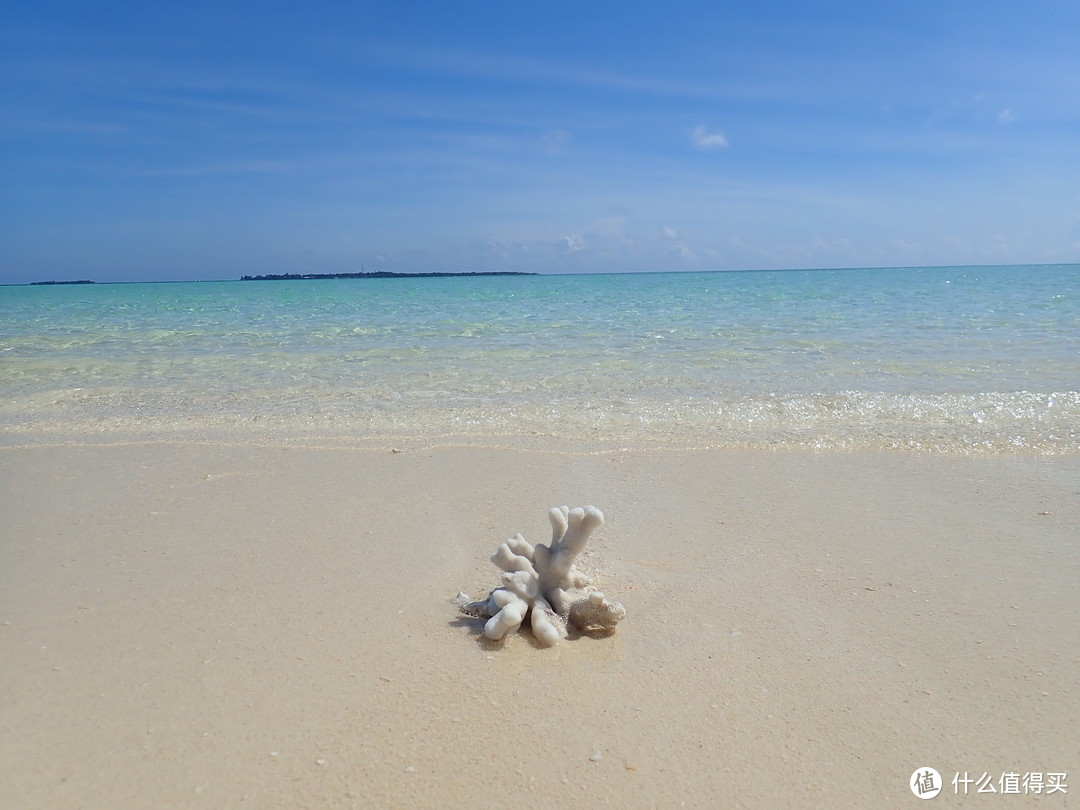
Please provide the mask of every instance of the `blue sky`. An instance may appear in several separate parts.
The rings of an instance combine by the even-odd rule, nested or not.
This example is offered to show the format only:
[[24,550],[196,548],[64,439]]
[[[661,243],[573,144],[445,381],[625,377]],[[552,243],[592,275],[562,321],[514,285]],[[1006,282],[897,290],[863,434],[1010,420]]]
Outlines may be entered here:
[[8,3],[0,13],[0,282],[72,278],[106,280],[238,278],[241,274],[370,270],[594,272],[1059,262],[1080,262],[1080,2],[720,2],[454,3],[112,2],[39,2]]

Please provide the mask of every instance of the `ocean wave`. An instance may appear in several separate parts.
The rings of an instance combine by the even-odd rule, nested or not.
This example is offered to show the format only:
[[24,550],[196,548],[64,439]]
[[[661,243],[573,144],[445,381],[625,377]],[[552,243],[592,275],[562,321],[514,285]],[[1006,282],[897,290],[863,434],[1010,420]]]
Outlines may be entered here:
[[656,447],[754,447],[835,450],[879,449],[982,454],[1034,453],[1057,454],[1080,452],[1080,391],[905,394],[848,391],[828,394],[770,395],[722,400],[687,397],[652,399],[631,396],[610,400],[591,392],[577,398],[534,396],[493,397],[487,392],[461,390],[449,393],[435,386],[404,391],[385,389],[286,388],[224,393],[114,387],[64,389],[18,397],[0,406],[0,432],[27,437],[34,434],[146,434],[175,438],[226,433],[239,437],[295,439],[315,435],[344,441],[410,440],[437,444],[444,437],[496,438],[505,443],[542,436],[583,446]]

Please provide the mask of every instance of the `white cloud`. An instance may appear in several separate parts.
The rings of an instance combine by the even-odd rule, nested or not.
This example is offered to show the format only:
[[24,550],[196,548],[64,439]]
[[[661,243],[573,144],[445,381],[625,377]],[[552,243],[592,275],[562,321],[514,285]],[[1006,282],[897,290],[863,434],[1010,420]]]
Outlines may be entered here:
[[562,247],[567,251],[571,253],[582,252],[585,248],[584,240],[582,236],[578,234],[570,234],[564,236],[559,240]]
[[1016,114],[1012,112],[1009,108],[1003,108],[998,115],[998,122],[1004,125],[1012,124],[1017,118]]
[[684,243],[679,243],[673,248],[672,253],[682,259],[688,261],[696,261],[697,257]]
[[820,236],[815,236],[811,241],[809,246],[811,250],[816,253],[827,253],[825,254],[845,253],[849,251],[851,247],[850,240],[846,237],[840,237],[828,240]]
[[663,226],[663,233],[666,239],[670,241],[670,254],[686,261],[696,261],[697,257],[695,253],[689,248],[674,229],[669,226]]
[[483,253],[503,259],[507,259],[511,257],[511,251],[509,246],[500,240],[492,238],[487,238],[474,241],[474,247]]
[[710,132],[705,125],[700,125],[695,127],[691,134],[693,145],[699,149],[711,149],[726,148],[729,144],[726,138],[722,133],[716,132]]
[[908,241],[901,238],[896,238],[889,241],[887,246],[890,251],[895,255],[906,257],[916,257],[922,255],[922,244],[916,241]]

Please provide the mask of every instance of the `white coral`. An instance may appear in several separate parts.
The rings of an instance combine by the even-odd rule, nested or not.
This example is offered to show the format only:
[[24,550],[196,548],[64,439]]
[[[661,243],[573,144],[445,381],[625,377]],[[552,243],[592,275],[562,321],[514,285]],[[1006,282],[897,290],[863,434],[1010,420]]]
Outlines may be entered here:
[[616,626],[625,616],[625,610],[619,603],[610,601],[583,575],[574,569],[574,561],[584,548],[590,536],[604,521],[602,512],[593,506],[572,509],[565,506],[548,510],[553,532],[550,546],[539,544],[533,548],[520,534],[500,545],[491,556],[491,561],[502,570],[502,586],[493,590],[485,600],[461,605],[462,613],[486,619],[484,633],[487,638],[497,640],[514,631],[528,618],[534,637],[544,646],[552,646],[568,635],[568,623],[583,631],[613,632]]

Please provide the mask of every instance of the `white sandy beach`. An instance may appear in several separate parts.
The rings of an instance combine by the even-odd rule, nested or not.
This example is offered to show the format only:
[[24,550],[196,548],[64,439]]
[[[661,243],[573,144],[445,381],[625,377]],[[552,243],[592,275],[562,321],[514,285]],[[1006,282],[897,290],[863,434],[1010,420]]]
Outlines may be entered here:
[[[949,783],[955,773],[1066,772],[1076,785],[1050,796],[967,796],[971,806],[1075,807],[1080,779],[1080,458],[722,451],[572,454],[474,448],[391,451],[269,448],[190,443],[5,448],[0,451],[0,515],[0,807],[9,808],[599,806],[624,807],[901,807],[916,802],[907,782],[917,766],[935,767],[948,782],[938,803],[962,805]],[[547,535],[546,509],[555,504],[597,504],[608,517],[584,561],[607,593],[625,604],[629,615],[611,639],[574,638],[544,651],[523,634],[494,645],[449,602],[460,589],[478,597],[497,582],[489,552],[517,530],[534,541]]]

